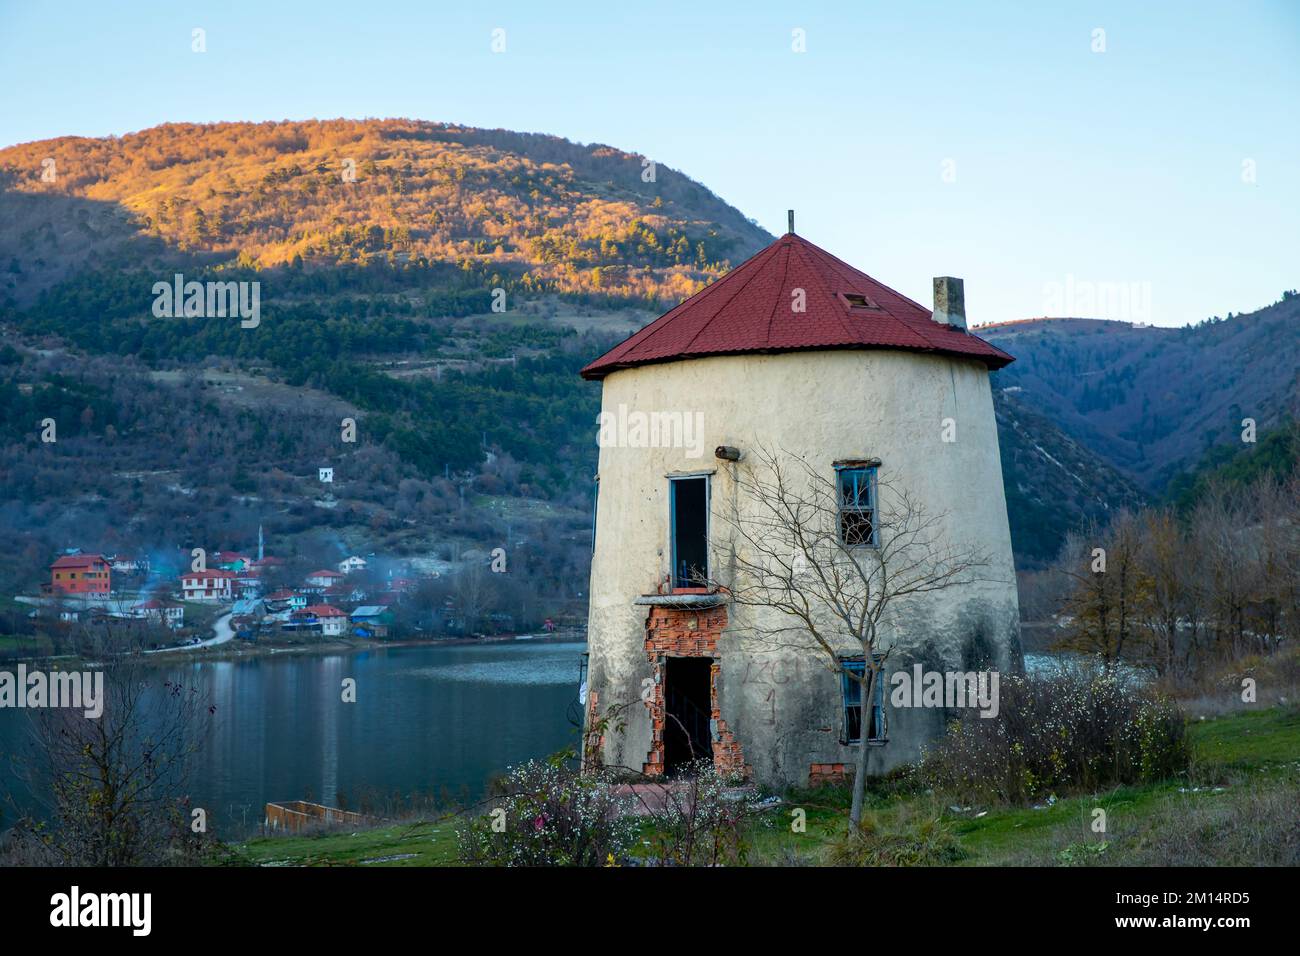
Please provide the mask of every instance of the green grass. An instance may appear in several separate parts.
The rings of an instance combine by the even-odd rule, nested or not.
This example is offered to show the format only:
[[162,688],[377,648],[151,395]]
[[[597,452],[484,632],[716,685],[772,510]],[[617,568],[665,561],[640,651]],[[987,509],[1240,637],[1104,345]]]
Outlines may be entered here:
[[1189,721],[1189,734],[1192,740],[1194,756],[1198,762],[1225,770],[1260,770],[1289,762],[1300,761],[1300,707],[1277,707],[1243,712],[1225,717]]
[[[909,834],[920,821],[939,819],[956,837],[965,856],[956,866],[1117,862],[1161,839],[1162,830],[1210,809],[1230,813],[1242,798],[1277,792],[1300,798],[1300,709],[1289,707],[1254,710],[1188,722],[1194,761],[1187,777],[1141,786],[1126,786],[1095,794],[1066,796],[1038,808],[997,806],[952,810],[948,802],[933,795],[916,793],[893,781],[872,781],[866,797],[867,811],[881,834]],[[257,838],[235,847],[236,858],[252,865],[336,865],[445,866],[457,863],[453,820],[306,836]],[[847,831],[848,789],[834,788],[789,791],[783,804],[758,816],[748,829],[749,864],[825,863],[835,842]],[[1100,836],[1090,830],[1096,808],[1105,809],[1109,833]],[[804,811],[805,832],[791,830],[794,809]]]
[[335,865],[441,866],[454,864],[456,853],[454,821],[437,823],[419,822],[356,831],[346,830],[326,832],[312,835],[258,838],[233,847],[237,859],[252,865],[330,866]]
[[53,653],[53,642],[47,636],[24,636],[0,635],[0,658],[33,657],[47,656]]

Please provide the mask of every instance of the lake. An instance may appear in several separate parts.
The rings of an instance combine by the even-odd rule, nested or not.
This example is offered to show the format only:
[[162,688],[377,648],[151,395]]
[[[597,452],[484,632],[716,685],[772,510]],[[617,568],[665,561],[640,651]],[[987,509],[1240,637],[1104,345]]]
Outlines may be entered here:
[[[575,711],[580,663],[586,644],[514,642],[442,647],[395,647],[344,655],[292,655],[162,666],[158,669],[204,689],[217,709],[207,743],[196,760],[191,787],[194,805],[205,807],[219,832],[231,837],[260,825],[265,803],[301,799],[355,807],[366,794],[481,796],[490,776],[514,764],[571,746],[577,749],[579,731],[568,719]],[[27,730],[26,712],[0,708],[0,773],[11,777],[8,755],[19,750]],[[356,703],[341,702],[343,679],[356,679]]]

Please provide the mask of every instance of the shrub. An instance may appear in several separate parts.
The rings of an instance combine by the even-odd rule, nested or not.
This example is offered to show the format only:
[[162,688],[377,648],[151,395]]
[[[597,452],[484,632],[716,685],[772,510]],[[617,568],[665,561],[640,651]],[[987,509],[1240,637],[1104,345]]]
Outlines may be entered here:
[[888,826],[873,815],[866,815],[856,831],[851,830],[831,843],[828,860],[835,866],[934,866],[952,864],[968,856],[950,826],[937,815],[901,816]]
[[746,795],[729,790],[728,781],[717,772],[710,759],[697,761],[682,784],[669,783],[662,786],[662,793],[654,791],[654,796],[662,798],[662,807],[647,806],[651,833],[649,859],[659,866],[713,866],[746,862],[748,846],[743,834],[751,809]]
[[630,802],[618,799],[609,775],[602,773],[578,774],[561,757],[545,761],[532,761],[511,769],[496,787],[500,792],[488,814],[466,818],[458,828],[458,854],[462,863],[483,866],[603,866],[617,863],[633,844],[638,830]]
[[1013,675],[1001,681],[999,712],[995,718],[968,716],[950,726],[950,732],[929,750],[918,771],[924,783],[961,801],[1023,803],[1057,792],[1092,791],[1105,786],[1140,783],[1166,778],[1187,770],[1190,754],[1181,712],[1171,700],[1106,670],[1075,669],[1039,676]]

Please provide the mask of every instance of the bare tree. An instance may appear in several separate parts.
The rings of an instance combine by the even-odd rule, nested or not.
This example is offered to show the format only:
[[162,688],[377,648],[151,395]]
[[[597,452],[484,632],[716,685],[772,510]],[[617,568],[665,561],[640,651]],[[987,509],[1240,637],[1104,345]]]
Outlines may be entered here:
[[94,866],[155,865],[187,859],[208,841],[204,833],[195,833],[187,812],[190,760],[202,745],[213,710],[197,689],[171,679],[136,652],[116,653],[103,647],[103,709],[99,717],[88,717],[81,708],[51,708],[29,712],[31,723],[27,758],[20,766],[27,789],[45,805],[44,821],[26,815],[15,828],[13,851],[25,862],[59,865]]
[[1140,648],[1135,648],[1140,612],[1148,585],[1140,569],[1139,552],[1142,538],[1137,521],[1131,512],[1123,511],[1104,529],[1092,528],[1084,534],[1069,534],[1057,567],[1072,583],[1064,603],[1064,609],[1070,617],[1066,636],[1059,644],[1060,648],[1097,655],[1108,668],[1127,657],[1132,658]]
[[463,620],[465,633],[470,634],[477,632],[487,619],[489,614],[496,608],[497,594],[488,571],[480,562],[470,562],[457,569],[452,580],[452,589],[457,609]]
[[[974,570],[990,563],[985,552],[953,543],[945,533],[944,514],[931,514],[908,489],[888,480],[877,481],[872,509],[846,511],[837,479],[802,458],[759,446],[747,456],[752,460],[732,467],[737,487],[737,508],[716,516],[731,533],[731,581],[713,583],[728,592],[735,606],[775,610],[747,632],[757,641],[813,654],[833,673],[859,683],[865,713],[893,645],[888,636],[894,617],[910,600],[972,580]],[[868,750],[865,722],[854,775],[850,828],[855,830],[861,822]],[[862,655],[862,671],[846,667],[845,654]]]
[[1143,511],[1139,516],[1141,573],[1145,583],[1143,590],[1146,595],[1139,612],[1149,640],[1150,658],[1158,674],[1172,675],[1177,665],[1180,627],[1188,608],[1186,567],[1188,563],[1185,533],[1172,509]]
[[1218,481],[1210,481],[1191,518],[1193,546],[1199,553],[1205,569],[1209,611],[1216,639],[1218,656],[1231,659],[1241,654],[1246,646],[1247,612],[1257,577],[1256,544],[1248,530],[1250,516],[1245,506],[1242,493]]
[[1267,475],[1252,487],[1253,508],[1258,517],[1255,585],[1248,611],[1248,626],[1263,650],[1272,653],[1288,638],[1294,640],[1300,635],[1300,530],[1300,473],[1284,484]]

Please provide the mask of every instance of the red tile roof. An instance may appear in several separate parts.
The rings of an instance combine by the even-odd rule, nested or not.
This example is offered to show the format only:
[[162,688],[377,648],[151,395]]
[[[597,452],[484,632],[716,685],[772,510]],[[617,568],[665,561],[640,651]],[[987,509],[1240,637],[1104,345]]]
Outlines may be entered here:
[[195,579],[209,580],[226,579],[234,580],[235,574],[232,572],[216,569],[211,569],[202,571],[192,571],[186,572],[181,575],[182,580]]
[[77,568],[89,567],[98,562],[108,563],[100,554],[79,554],[75,555],[62,556],[49,566],[52,569]]
[[[788,233],[705,289],[692,296],[584,368],[581,374],[588,379],[599,379],[620,368],[712,355],[821,349],[896,349],[971,357],[982,360],[993,370],[1013,362],[1013,357],[970,333],[934,322],[930,310],[887,287],[797,235]],[[805,291],[806,312],[794,312],[791,307],[795,288]],[[869,307],[853,306],[845,296],[864,296]]]
[[347,617],[346,613],[335,607],[328,605],[312,605],[304,608],[303,611],[318,617]]

